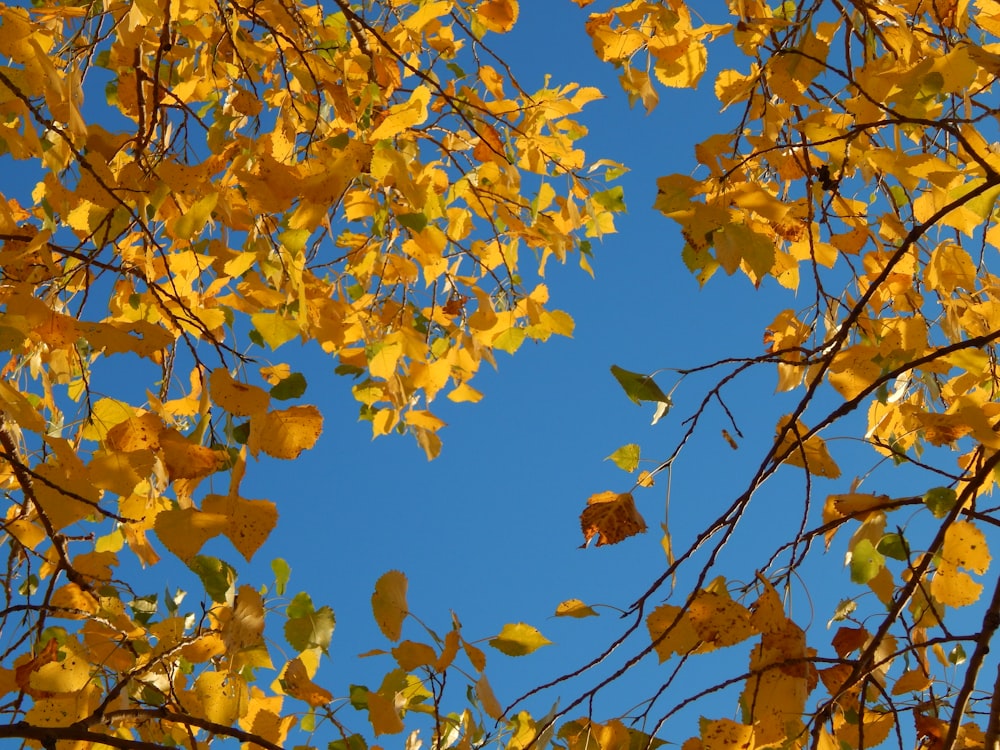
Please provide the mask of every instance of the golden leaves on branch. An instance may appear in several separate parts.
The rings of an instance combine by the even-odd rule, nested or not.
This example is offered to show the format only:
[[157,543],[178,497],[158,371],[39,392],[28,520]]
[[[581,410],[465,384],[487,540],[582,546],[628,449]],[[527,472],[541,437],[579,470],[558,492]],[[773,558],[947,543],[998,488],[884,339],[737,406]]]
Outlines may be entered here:
[[580,546],[586,547],[594,537],[598,536],[597,547],[617,543],[629,537],[645,532],[647,527],[643,518],[636,508],[631,493],[617,493],[610,490],[592,495],[580,517],[581,527],[585,542]]

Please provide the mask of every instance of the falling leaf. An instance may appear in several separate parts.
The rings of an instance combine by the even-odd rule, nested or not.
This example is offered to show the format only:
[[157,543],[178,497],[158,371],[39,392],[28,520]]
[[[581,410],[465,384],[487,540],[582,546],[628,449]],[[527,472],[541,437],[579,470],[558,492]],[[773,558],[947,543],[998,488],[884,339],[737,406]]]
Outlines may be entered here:
[[489,641],[489,645],[508,656],[521,656],[529,654],[541,647],[551,644],[537,629],[524,623],[505,624],[500,633]]
[[584,541],[582,547],[586,547],[594,536],[598,536],[597,546],[617,543],[628,537],[643,533],[646,529],[645,521],[636,509],[632,495],[628,493],[616,493],[611,490],[593,495],[590,499],[580,518]]

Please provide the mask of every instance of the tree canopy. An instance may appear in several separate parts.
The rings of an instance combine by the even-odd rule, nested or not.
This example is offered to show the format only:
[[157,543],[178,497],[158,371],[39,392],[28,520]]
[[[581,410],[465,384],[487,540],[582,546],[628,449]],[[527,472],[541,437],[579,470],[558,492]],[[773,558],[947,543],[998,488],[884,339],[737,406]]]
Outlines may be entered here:
[[[764,299],[794,299],[755,340],[722,361],[693,363],[670,351],[656,373],[604,362],[626,395],[679,435],[663,456],[630,442],[609,456],[629,477],[589,498],[579,517],[583,547],[650,542],[642,509],[661,505],[664,560],[640,598],[623,606],[620,635],[579,656],[579,669],[525,689],[513,705],[497,701],[487,675],[488,661],[531,654],[549,642],[536,626],[514,621],[487,635],[465,633],[458,617],[436,631],[409,609],[405,572],[372,570],[372,614],[387,643],[369,653],[391,663],[380,685],[335,697],[322,678],[336,619],[322,592],[289,594],[287,565],[275,560],[272,581],[237,584],[234,564],[204,552],[207,541],[223,537],[248,564],[279,522],[275,498],[253,499],[259,459],[294,461],[317,443],[325,418],[309,397],[323,373],[305,372],[287,345],[300,340],[323,351],[375,436],[408,433],[431,459],[442,450],[435,398],[476,403],[475,373],[497,353],[573,332],[573,317],[551,304],[545,264],[571,260],[589,272],[593,243],[614,233],[624,207],[621,164],[583,152],[587,105],[603,95],[587,82],[553,81],[529,91],[492,42],[519,22],[518,0],[147,1],[40,2],[0,8],[0,156],[20,176],[2,187],[0,245],[0,476],[5,492],[0,735],[50,749],[195,747],[238,742],[269,750],[303,744],[349,750],[390,742],[408,747],[643,748],[664,744],[663,729],[690,707],[709,706],[684,734],[683,750],[858,749],[884,744],[995,750],[1000,740],[1000,667],[987,655],[1000,622],[1000,582],[987,587],[1000,451],[995,342],[1000,335],[996,250],[1000,173],[995,80],[1000,71],[1000,13],[989,0],[735,1],[709,9],[674,0],[593,3],[585,26],[597,58],[613,67],[630,102],[650,112],[677,87],[710,87],[735,126],[707,136],[649,190],[649,204],[680,228],[668,241],[709,296],[744,277]],[[670,475],[707,430],[755,460],[740,492],[682,531],[670,521]],[[801,480],[779,513],[792,531],[753,560],[727,555],[727,544],[760,517],[765,486],[779,473]],[[757,370],[769,371],[784,413],[774,424],[748,425],[731,395]],[[157,588],[157,571],[182,564],[204,587],[196,602]],[[809,612],[791,598],[794,588],[837,591],[834,611]],[[595,617],[595,606],[553,590],[559,617]],[[637,695],[627,679],[642,663],[659,661],[658,679]],[[627,712],[602,714],[603,695],[627,689]],[[714,697],[731,693],[736,710],[720,716]],[[846,570],[826,552],[846,542]],[[710,664],[708,687],[685,687]],[[707,76],[710,53],[725,61]]]

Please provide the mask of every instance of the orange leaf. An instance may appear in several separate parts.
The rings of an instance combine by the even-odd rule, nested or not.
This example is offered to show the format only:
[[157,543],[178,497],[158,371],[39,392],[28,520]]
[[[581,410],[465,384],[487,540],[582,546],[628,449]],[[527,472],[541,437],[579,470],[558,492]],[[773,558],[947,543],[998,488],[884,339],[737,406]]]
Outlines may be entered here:
[[262,451],[272,457],[291,460],[297,457],[302,451],[313,447],[322,432],[323,418],[316,407],[309,405],[291,407],[287,409],[255,414],[250,421],[250,433],[248,441],[248,448],[255,457]]
[[332,693],[317,685],[311,680],[304,662],[301,658],[296,658],[288,663],[283,675],[284,689],[287,694],[304,702],[313,707],[329,704],[333,699]]
[[503,33],[511,30],[518,19],[519,5],[517,0],[488,0],[479,6],[477,14],[485,27],[491,31]]
[[261,388],[237,382],[231,377],[229,372],[223,368],[217,368],[210,374],[210,391],[213,402],[231,414],[239,416],[247,416],[267,410],[270,400],[270,394]]
[[580,518],[582,531],[585,539],[582,547],[586,547],[594,536],[599,536],[596,546],[618,543],[624,539],[647,531],[645,521],[636,509],[632,495],[628,493],[616,493],[611,490],[593,495],[588,501],[588,506],[582,513]]

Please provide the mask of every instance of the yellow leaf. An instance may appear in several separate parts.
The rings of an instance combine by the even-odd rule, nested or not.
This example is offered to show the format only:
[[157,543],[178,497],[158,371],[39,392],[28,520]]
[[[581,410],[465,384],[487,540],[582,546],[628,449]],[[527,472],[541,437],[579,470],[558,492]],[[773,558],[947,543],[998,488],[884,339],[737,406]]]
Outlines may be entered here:
[[286,363],[281,363],[273,365],[262,366],[259,371],[261,376],[269,385],[274,386],[286,379],[292,374],[291,367]]
[[430,92],[426,85],[420,85],[414,89],[409,100],[404,103],[393,105],[382,120],[369,137],[371,142],[391,138],[412,127],[425,121],[427,117],[427,108],[430,98]]
[[248,698],[247,686],[241,676],[228,672],[218,672],[210,671],[201,673],[195,682],[193,691],[201,705],[201,713],[207,720],[229,726],[246,713]]
[[730,598],[727,594],[721,594],[709,591],[700,591],[690,605],[686,615],[698,636],[705,644],[713,647],[726,647],[740,643],[749,638],[757,632],[751,623],[751,613],[744,607]]
[[433,648],[428,644],[406,640],[400,643],[392,649],[392,654],[401,668],[407,671],[413,671],[422,666],[431,666],[437,662],[437,655]]
[[537,629],[524,623],[507,623],[502,629],[500,633],[489,641],[490,645],[508,656],[521,656],[529,654],[543,646],[551,644]]
[[942,554],[943,559],[952,565],[970,570],[980,575],[984,574],[989,567],[991,559],[985,536],[981,530],[971,522],[962,520],[957,520],[945,532]]
[[954,243],[945,243],[935,248],[925,271],[924,278],[928,289],[950,295],[958,287],[972,293],[976,287],[977,272],[970,256],[964,249]]
[[318,409],[310,404],[279,410],[255,414],[250,420],[250,432],[248,440],[248,448],[255,457],[262,451],[271,457],[290,460],[295,458],[303,451],[313,447],[322,432],[323,418]]
[[382,343],[376,347],[368,359],[369,370],[374,377],[389,380],[395,372],[397,363],[402,355],[402,348],[401,344],[393,342],[394,343]]
[[376,736],[387,734],[398,734],[404,730],[404,725],[395,705],[395,701],[378,693],[369,691],[367,697],[369,720]]
[[163,544],[181,560],[187,562],[194,558],[200,551],[205,542],[223,532],[227,524],[227,518],[220,514],[202,511],[195,508],[184,508],[164,511],[157,514],[154,527],[157,535]]
[[700,643],[700,639],[692,624],[679,607],[672,605],[661,605],[651,612],[646,621],[651,640],[661,663],[666,661],[674,654],[685,655],[695,650]]
[[784,456],[783,463],[804,468],[813,474],[831,479],[835,479],[840,476],[840,470],[830,455],[823,440],[815,435],[806,440],[804,444],[796,437],[796,433],[800,435],[807,433],[809,429],[800,422],[796,422],[792,429],[785,430],[791,419],[790,415],[780,418],[775,430],[778,435],[784,433],[780,444],[777,449],[776,456]]
[[856,345],[840,351],[834,358],[829,370],[829,381],[845,400],[851,400],[870,387],[882,374],[882,369],[876,361],[879,355],[879,351],[876,347],[864,345]]
[[458,403],[463,402],[467,402],[476,403],[482,399],[483,394],[465,383],[461,383],[446,395],[448,399]]
[[301,333],[301,329],[297,321],[288,318],[283,315],[276,313],[259,312],[251,315],[251,323],[256,330],[271,349],[275,350]]
[[597,616],[598,614],[593,608],[585,604],[582,600],[576,599],[571,599],[561,602],[557,607],[555,613],[556,617],[565,616],[579,618],[591,616]]
[[199,479],[215,472],[222,466],[224,459],[222,452],[211,448],[193,443],[173,429],[167,429],[160,435],[160,446],[166,468],[171,480],[184,479]]
[[485,27],[490,31],[504,33],[511,30],[517,21],[519,10],[518,0],[485,0],[476,10],[477,15]]
[[931,685],[933,681],[927,673],[922,669],[912,669],[905,672],[894,683],[892,689],[892,695],[900,695],[911,692],[922,693]]
[[33,483],[35,496],[53,529],[58,531],[93,514],[100,498],[100,492],[93,484],[86,475],[68,476],[63,468],[46,462],[35,467],[35,475],[38,480]]
[[87,660],[76,654],[70,653],[61,661],[50,662],[42,665],[30,673],[28,683],[29,689],[43,693],[75,693],[83,689],[91,679],[91,669]]
[[202,501],[202,511],[222,515],[227,521],[222,531],[241,555],[249,562],[277,525],[278,513],[275,503],[267,500],[251,500],[232,495],[224,496],[209,493]]
[[752,740],[755,727],[742,724],[729,719],[721,719],[717,720],[701,720],[701,738],[703,750],[747,750],[753,746]]
[[408,613],[406,597],[407,587],[407,580],[404,574],[398,571],[389,571],[381,576],[376,583],[375,590],[372,596],[372,607],[375,620],[383,634],[392,641],[397,641],[401,636],[402,623]]
[[240,383],[234,380],[225,368],[218,368],[212,371],[209,381],[211,397],[214,403],[231,414],[238,416],[248,416],[266,410],[270,401],[270,394],[266,391],[259,387]]
[[657,59],[654,69],[654,73],[658,81],[668,87],[691,88],[695,87],[705,71],[707,64],[707,51],[703,43],[693,38],[685,39],[674,48],[669,56]]
[[100,703],[102,692],[96,684],[88,683],[81,689],[75,692],[36,699],[31,707],[24,716],[24,720],[33,726],[67,727],[90,715]]
[[632,495],[628,493],[616,493],[611,490],[593,495],[589,500],[580,518],[584,541],[582,546],[586,547],[594,536],[598,536],[597,547],[607,544],[615,544],[626,538],[645,532],[646,528],[645,521],[636,509]]

